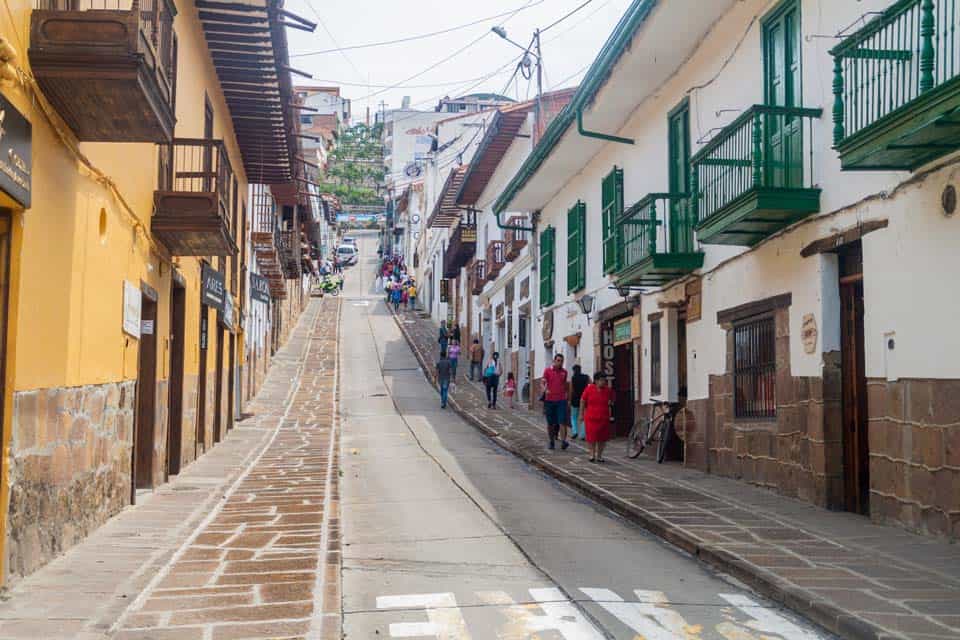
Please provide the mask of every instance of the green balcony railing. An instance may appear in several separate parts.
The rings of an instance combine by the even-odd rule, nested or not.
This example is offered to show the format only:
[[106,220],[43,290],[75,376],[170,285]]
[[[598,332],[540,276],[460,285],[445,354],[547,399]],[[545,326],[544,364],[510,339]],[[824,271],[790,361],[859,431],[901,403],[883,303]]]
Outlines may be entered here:
[[713,216],[735,206],[744,199],[759,192],[768,193],[778,192],[781,196],[812,189],[812,156],[813,121],[823,113],[820,109],[755,105],[722,130],[691,159],[693,206],[697,214],[698,224],[702,224]]
[[[918,118],[912,117],[911,108],[960,76],[960,0],[899,0],[830,51],[834,58],[833,81],[833,142],[840,152],[845,168],[906,168],[949,152],[952,148],[945,148],[939,153],[931,147],[945,147],[943,132],[931,132],[917,140],[917,134],[929,121],[956,109],[956,100],[948,104],[939,97],[930,100],[933,111]],[[880,140],[881,144],[865,150],[850,149],[860,133],[886,122],[892,138]],[[895,130],[899,114],[909,119],[903,131]],[[890,153],[891,143],[901,148]],[[901,140],[905,136],[914,136],[909,140]]]
[[620,272],[628,271],[648,258],[661,254],[695,253],[693,232],[695,220],[690,200],[688,194],[651,193],[625,211],[618,222],[617,234],[618,254],[622,261]]

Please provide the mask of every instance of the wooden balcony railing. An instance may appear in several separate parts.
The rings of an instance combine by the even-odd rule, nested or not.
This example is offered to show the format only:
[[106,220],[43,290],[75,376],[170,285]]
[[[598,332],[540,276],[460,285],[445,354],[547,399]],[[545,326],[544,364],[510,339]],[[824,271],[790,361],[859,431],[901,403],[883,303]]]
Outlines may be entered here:
[[155,213],[152,220],[152,230],[170,250],[173,255],[209,256],[214,255],[234,255],[237,251],[235,233],[232,227],[231,189],[235,179],[223,142],[217,139],[174,139],[161,156],[160,188],[154,193]]
[[[822,114],[820,109],[755,105],[742,114],[699,151],[691,160],[693,207],[697,214],[701,242],[752,245],[776,230],[808,214],[819,210],[819,190],[812,187],[812,122]],[[770,225],[752,226],[744,219],[759,211]]]
[[[505,261],[511,261],[516,260],[520,255],[523,248],[525,248],[528,242],[528,232],[523,230],[513,229],[509,229],[505,231],[504,243],[505,245]],[[508,219],[507,226],[523,226],[527,224],[526,219],[521,216],[514,216]]]
[[468,281],[471,292],[475,295],[480,295],[483,291],[484,286],[486,282],[486,268],[484,260],[475,260],[471,263]]
[[960,104],[960,47],[957,40],[960,27],[960,0],[899,0],[839,43],[831,52],[834,58],[833,142],[840,154],[844,169],[912,169],[960,148],[960,126],[952,115]]
[[457,277],[464,266],[474,257],[476,250],[477,230],[475,224],[461,222],[454,230],[450,238],[444,258],[444,277],[449,279]]
[[46,96],[81,141],[168,143],[174,135],[177,49],[173,26],[176,8],[172,0],[38,0],[32,13],[29,56],[33,73]]
[[486,254],[486,279],[490,281],[496,280],[505,264],[504,251],[504,245],[503,241],[497,240],[488,243]]

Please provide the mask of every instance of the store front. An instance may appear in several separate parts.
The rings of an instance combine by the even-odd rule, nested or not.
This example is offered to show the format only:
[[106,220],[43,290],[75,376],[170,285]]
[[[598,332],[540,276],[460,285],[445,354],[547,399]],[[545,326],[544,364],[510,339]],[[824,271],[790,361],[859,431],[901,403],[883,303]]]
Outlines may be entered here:
[[622,437],[628,434],[634,422],[637,391],[639,389],[634,344],[635,339],[639,337],[639,322],[628,303],[620,303],[601,312],[598,325],[599,341],[597,370],[607,375],[615,392],[614,414],[614,437]]

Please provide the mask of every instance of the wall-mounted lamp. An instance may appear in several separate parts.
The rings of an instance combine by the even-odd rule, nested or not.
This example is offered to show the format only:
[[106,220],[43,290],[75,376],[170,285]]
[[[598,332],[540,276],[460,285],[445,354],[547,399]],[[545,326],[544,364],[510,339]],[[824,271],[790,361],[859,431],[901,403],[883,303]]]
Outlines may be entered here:
[[579,298],[577,302],[583,314],[587,316],[589,323],[590,315],[593,310],[595,299],[593,295],[588,294]]

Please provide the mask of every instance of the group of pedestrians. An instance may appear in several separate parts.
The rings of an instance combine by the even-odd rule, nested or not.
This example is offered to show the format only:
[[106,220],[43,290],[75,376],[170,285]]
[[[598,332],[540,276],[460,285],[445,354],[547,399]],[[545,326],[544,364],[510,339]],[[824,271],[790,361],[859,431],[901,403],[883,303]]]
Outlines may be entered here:
[[[559,439],[561,449],[566,450],[569,446],[568,435],[572,439],[581,438],[587,442],[590,462],[604,463],[603,453],[606,443],[611,437],[612,408],[614,394],[605,375],[601,372],[594,373],[592,383],[579,365],[574,365],[572,378],[568,378],[568,373],[564,366],[564,355],[556,354],[551,365],[544,370],[541,382],[541,399],[543,403],[548,435],[548,448],[554,450]],[[567,415],[568,403],[570,408],[569,421]]]
[[[492,351],[488,359],[484,360],[485,353],[479,339],[475,338],[465,355],[461,341],[461,330],[458,323],[448,327],[447,321],[442,321],[438,330],[438,342],[440,355],[437,366],[437,378],[441,396],[441,407],[446,408],[450,387],[455,384],[460,359],[465,356],[469,357],[469,377],[470,381],[481,380],[484,384],[488,409],[497,409],[497,405],[503,370],[499,352]],[[509,403],[509,407],[513,410],[516,391],[516,381],[513,373],[509,371],[504,387],[504,394]]]
[[382,287],[388,304],[392,304],[395,312],[399,312],[401,306],[410,310],[415,309],[418,290],[414,278],[407,273],[405,264],[400,256],[395,256],[383,260],[377,277],[378,287]]

